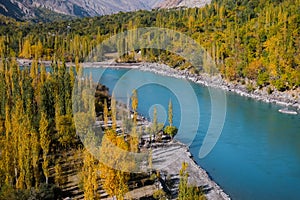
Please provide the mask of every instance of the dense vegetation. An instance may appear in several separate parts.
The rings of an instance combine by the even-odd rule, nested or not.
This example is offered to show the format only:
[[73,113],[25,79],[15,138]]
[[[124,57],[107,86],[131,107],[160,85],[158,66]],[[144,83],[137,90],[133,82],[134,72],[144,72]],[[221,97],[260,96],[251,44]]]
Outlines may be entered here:
[[[33,58],[36,50],[45,59],[49,60],[53,57],[64,57],[65,61],[84,60],[94,48],[106,38],[119,32],[136,28],[153,26],[173,29],[189,35],[202,45],[210,54],[224,77],[231,81],[247,79],[256,81],[258,86],[274,85],[280,91],[297,88],[300,84],[299,56],[300,52],[299,47],[300,2],[292,0],[280,1],[224,1],[214,0],[212,4],[203,8],[143,11],[128,13],[120,13],[115,15],[56,22],[35,24],[29,23],[16,23],[10,22],[5,26],[1,26],[0,31],[2,39],[0,52],[3,56],[3,45],[8,43],[9,51],[14,51],[16,56],[27,58]],[[143,53],[143,59],[150,61],[164,61],[174,67],[186,68],[183,60],[166,52],[146,49]],[[0,21],[7,21],[5,18]]]
[[[115,151],[116,146],[126,152],[139,152],[139,138],[142,132],[142,128],[137,128],[137,111],[138,105],[137,92],[133,90],[132,103],[133,119],[128,118],[128,109],[117,109],[117,102],[109,97],[107,87],[94,83],[91,77],[84,79],[80,65],[67,68],[63,62],[55,62],[48,68],[40,64],[35,60],[30,67],[20,67],[14,58],[8,58],[0,62],[0,91],[1,95],[0,116],[0,147],[1,151],[0,162],[0,199],[60,199],[68,194],[65,189],[70,171],[79,174],[80,180],[77,187],[84,192],[84,199],[100,199],[99,187],[103,189],[110,196],[115,196],[119,199],[123,199],[125,194],[129,191],[129,180],[135,180],[135,176],[132,172],[136,166],[135,160],[119,151]],[[102,139],[95,136],[102,128],[88,128],[96,121],[97,112],[104,123],[105,133]],[[154,116],[153,126],[149,132],[155,136],[163,128],[157,122],[157,116]],[[169,110],[169,126],[172,130],[167,133],[173,136],[177,129],[172,126],[172,104],[170,101]],[[72,101],[72,94],[75,84],[82,94],[73,98],[78,98],[78,101]],[[123,120],[122,131],[121,136],[117,131],[117,120]],[[95,96],[95,101],[89,101],[90,95]],[[78,136],[90,139],[80,141]],[[112,126],[108,125],[108,120],[112,120]],[[91,147],[90,143],[99,144]],[[96,158],[95,154],[100,156],[100,160]],[[83,150],[83,146],[91,148]],[[94,94],[89,93],[95,88]],[[75,133],[75,121],[77,125]]]
[[[8,196],[13,194],[14,188],[18,190],[26,200],[26,193],[33,188],[43,187],[42,183],[49,184],[54,182],[49,182],[50,172],[50,167],[59,170],[61,166],[58,161],[61,156],[61,151],[66,150],[78,143],[73,123],[71,96],[75,77],[73,68],[68,69],[62,64],[54,64],[52,69],[54,73],[48,74],[44,66],[39,66],[35,61],[30,69],[26,68],[21,69],[14,59],[7,59],[6,61],[2,60],[0,64],[0,91],[1,95],[0,118],[0,142],[1,148],[0,171],[1,199],[16,198]],[[61,173],[56,173],[58,181]]]
[[[0,168],[0,199],[61,199],[65,194],[61,191],[66,182],[66,171],[71,169],[80,174],[81,180],[80,184],[86,199],[93,199],[98,197],[97,190],[100,183],[99,170],[103,171],[101,178],[103,187],[109,195],[125,196],[129,175],[117,170],[112,169],[100,164],[87,150],[83,149],[83,145],[75,131],[73,108],[77,111],[75,119],[91,119],[91,123],[95,121],[96,113],[107,109],[108,94],[106,86],[97,85],[89,78],[82,79],[80,66],[67,68],[64,63],[53,63],[48,73],[44,65],[38,65],[36,61],[29,67],[20,68],[15,59],[2,60],[0,64],[0,91],[1,95],[0,116],[0,147],[1,151]],[[124,149],[137,151],[137,137],[131,139],[128,143],[122,137],[118,137],[116,131],[116,125],[111,129],[107,129],[105,136],[112,142]],[[75,84],[79,84],[77,88],[84,90],[88,88],[97,88],[95,94],[95,100],[92,104],[84,102],[88,94],[84,93],[80,98],[79,103],[72,107],[72,92]],[[67,163],[70,159],[74,158],[74,154],[79,155],[81,161],[73,166]],[[109,115],[112,116],[113,123],[116,124],[116,114],[115,103],[113,103],[112,110]],[[99,154],[104,151],[112,151],[104,142]],[[114,184],[107,178],[108,174],[115,180]],[[120,187],[124,188],[124,192],[120,192]],[[108,117],[108,111],[104,114]],[[115,157],[111,159],[121,160]],[[87,120],[79,122],[83,123]]]
[[[126,151],[138,152],[138,135],[141,131],[134,128],[137,122],[137,96],[135,90],[132,101],[133,119],[126,122],[126,129],[132,136],[127,138],[119,137],[116,130],[116,102],[108,97],[105,87],[94,84],[91,78],[81,79],[81,69],[79,63],[84,60],[97,45],[116,33],[137,28],[154,26],[168,28],[182,32],[192,37],[208,51],[224,77],[231,81],[253,80],[260,87],[270,85],[281,91],[295,89],[300,86],[300,0],[272,1],[229,1],[214,0],[212,4],[203,8],[143,11],[128,13],[121,13],[109,16],[43,23],[20,22],[0,16],[0,94],[1,99],[0,110],[0,147],[1,151],[0,170],[0,199],[16,199],[21,196],[27,198],[34,193],[37,199],[49,196],[49,199],[60,198],[55,195],[64,181],[62,177],[64,153],[70,150],[78,150],[82,162],[78,166],[82,179],[81,187],[87,199],[99,198],[98,188],[100,184],[110,196],[117,196],[120,200],[129,189],[127,184],[131,177],[130,173],[122,172],[100,163],[87,151],[80,149],[83,145],[75,133],[74,120],[93,119],[100,113],[106,126],[109,117],[112,121],[112,127],[106,129],[102,147],[98,152],[105,156],[112,150],[111,143]],[[165,62],[173,67],[184,69],[189,67],[189,63],[169,52],[155,49],[142,49],[141,60],[156,62],[160,61]],[[83,101],[80,108],[75,108],[79,115],[73,116],[72,94],[75,83],[82,89],[97,87],[96,98],[96,105]],[[186,165],[182,168],[179,198],[188,195],[193,199],[195,195],[201,196],[201,189],[187,187]],[[172,136],[177,132],[172,119],[172,102],[169,106],[169,126],[165,127],[165,132]],[[30,68],[20,68],[14,57],[26,58],[34,60]],[[38,63],[38,59],[52,60],[51,73],[46,72],[46,68]],[[137,62],[133,52],[127,51],[121,60]],[[157,133],[162,127],[154,120],[151,133]],[[66,68],[65,63],[69,61],[75,62],[75,67]],[[119,165],[126,167],[122,160],[115,157]],[[111,46],[111,51],[117,51],[119,46]],[[97,170],[104,172],[98,175]]]

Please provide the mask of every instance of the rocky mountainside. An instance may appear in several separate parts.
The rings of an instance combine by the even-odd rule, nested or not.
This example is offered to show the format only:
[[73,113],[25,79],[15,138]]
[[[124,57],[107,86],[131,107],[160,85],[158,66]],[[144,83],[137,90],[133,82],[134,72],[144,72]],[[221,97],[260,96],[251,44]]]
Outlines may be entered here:
[[140,0],[73,0],[7,0],[0,0],[0,14],[11,17],[17,19],[39,18],[40,15],[46,16],[59,14],[69,16],[85,17],[90,16],[94,16],[105,15],[115,13],[120,11],[127,12],[125,11],[146,10],[150,10],[154,8],[161,8],[182,7],[180,6],[189,7],[201,7],[210,2],[212,0],[146,0],[148,1]]
[[0,14],[18,19],[22,19],[34,17],[36,16],[39,10],[49,10],[54,12],[52,13],[57,13],[67,15],[83,17],[90,16],[96,16],[110,14],[115,13],[121,11],[125,11],[144,10],[148,10],[162,0],[149,0],[147,1],[139,0],[82,0],[25,0],[0,0]]
[[156,7],[161,8],[165,8],[182,7],[191,7],[189,8],[196,7],[203,7],[211,2],[211,0],[164,0],[156,5]]

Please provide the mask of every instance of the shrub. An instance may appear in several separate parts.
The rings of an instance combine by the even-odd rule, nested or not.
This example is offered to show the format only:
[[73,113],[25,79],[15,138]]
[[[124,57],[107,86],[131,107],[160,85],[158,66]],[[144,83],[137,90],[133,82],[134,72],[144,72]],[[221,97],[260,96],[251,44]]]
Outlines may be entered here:
[[247,84],[246,88],[248,93],[252,93],[255,89],[255,88],[252,83],[248,84]]
[[164,132],[172,137],[172,138],[177,134],[178,130],[175,126],[167,126],[166,128],[165,126]]
[[273,89],[270,87],[268,87],[267,90],[267,92],[269,95],[273,93]]
[[167,199],[166,194],[162,189],[155,191],[153,195],[153,198],[161,200],[163,200]]

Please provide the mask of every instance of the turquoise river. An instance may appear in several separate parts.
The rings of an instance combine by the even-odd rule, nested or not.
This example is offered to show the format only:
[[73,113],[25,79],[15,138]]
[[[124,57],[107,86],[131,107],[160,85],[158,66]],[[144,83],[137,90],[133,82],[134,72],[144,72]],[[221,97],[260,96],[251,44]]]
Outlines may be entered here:
[[[180,127],[181,118],[185,118],[185,132],[195,132],[196,136],[189,148],[195,160],[199,165],[207,171],[213,180],[217,182],[232,199],[243,199],[245,200],[262,199],[266,200],[271,199],[300,199],[300,115],[293,116],[279,113],[280,106],[261,102],[234,94],[230,92],[225,92],[226,98],[226,107],[227,111],[224,125],[221,135],[217,143],[211,152],[204,158],[199,158],[199,151],[208,128],[211,118],[211,98],[208,88],[200,85],[189,82],[197,98],[198,105],[190,104],[186,105],[184,109],[190,112],[197,109],[196,105],[200,110],[199,130],[190,130],[189,127],[193,127],[191,123],[195,123],[195,119],[191,119],[192,115],[188,115],[182,116],[179,99],[180,93],[175,94],[168,87],[161,84],[154,84],[161,81],[169,83],[179,88],[187,82],[184,80],[166,77],[149,72],[144,72],[136,70],[117,69],[88,68],[84,70],[87,74],[92,73],[94,79],[107,86],[110,91],[125,91],[129,94],[128,88],[134,87],[137,82],[152,82],[152,84],[139,85],[138,92],[139,103],[138,112],[148,118],[151,118],[151,114],[155,105],[158,109],[158,118],[162,123],[166,118],[166,114],[169,100],[172,99],[174,116],[174,124]],[[126,96],[119,96],[115,93],[116,99],[126,101]],[[189,100],[190,96],[185,94],[184,99]],[[124,76],[128,71],[130,76]],[[118,90],[114,88],[118,84]]]

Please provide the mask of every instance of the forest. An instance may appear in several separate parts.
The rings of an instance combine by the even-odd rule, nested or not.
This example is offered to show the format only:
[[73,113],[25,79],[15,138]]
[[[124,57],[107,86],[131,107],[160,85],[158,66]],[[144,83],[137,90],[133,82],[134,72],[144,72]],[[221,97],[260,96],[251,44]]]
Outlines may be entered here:
[[[79,187],[83,192],[86,199],[100,199],[98,190],[100,185],[108,195],[123,199],[125,194],[130,189],[128,183],[134,179],[134,175],[110,168],[100,163],[86,150],[75,131],[74,121],[86,118],[95,119],[100,111],[105,125],[109,118],[113,123],[111,128],[105,130],[105,139],[101,142],[109,141],[125,151],[138,152],[138,131],[134,128],[130,129],[136,137],[130,137],[125,140],[116,133],[116,102],[108,94],[107,88],[93,82],[90,77],[83,77],[81,64],[100,43],[111,36],[124,31],[145,27],[160,27],[179,31],[191,37],[209,52],[223,77],[229,81],[242,82],[247,79],[255,82],[257,87],[271,86],[280,91],[297,89],[300,85],[300,0],[277,1],[213,0],[211,4],[203,8],[139,11],[98,17],[35,23],[17,21],[0,15],[0,91],[1,95],[0,116],[0,147],[1,151],[0,170],[0,199],[58,199],[64,196],[62,187],[65,183],[65,172],[74,170],[80,174],[81,179]],[[177,69],[192,69],[189,63],[179,56],[166,51],[151,49],[142,49],[142,59],[136,61],[129,51],[120,57],[122,62],[163,62]],[[201,190],[187,186],[187,167],[184,163],[180,174],[179,199],[187,199],[204,198]],[[85,102],[86,97],[81,95],[82,103],[74,107],[72,100],[74,84],[83,90],[89,88],[96,88],[96,103]],[[138,99],[133,99],[131,108],[135,114],[130,124],[136,124]],[[20,66],[15,58],[25,58],[33,61],[30,67]],[[175,132],[171,118],[165,131],[171,135]],[[107,144],[98,151],[104,154],[109,152],[111,147]],[[40,60],[52,60],[51,68],[39,63]],[[66,62],[73,62],[75,67],[66,67]],[[157,199],[166,198],[159,190]],[[111,51],[117,51],[119,47],[111,46]],[[72,163],[72,169],[70,169],[66,163]],[[78,115],[74,116],[75,108]]]
[[[137,126],[138,118],[137,109],[138,105],[137,92],[133,91],[131,108],[133,112],[133,118],[122,117],[121,111],[127,114],[128,110],[119,108],[119,103],[108,95],[108,90],[105,86],[95,83],[91,77],[84,77],[81,65],[68,67],[62,62],[56,62],[49,66],[38,65],[37,60],[29,67],[20,67],[14,58],[3,60],[0,65],[0,90],[1,94],[0,121],[0,145],[1,149],[0,170],[0,199],[59,199],[75,195],[68,190],[68,180],[75,176],[80,178],[74,187],[78,194],[81,190],[85,200],[100,199],[103,195],[114,196],[118,199],[122,199],[132,186],[139,178],[147,180],[152,184],[155,179],[159,178],[159,173],[149,166],[149,173],[134,173],[137,163],[129,157],[114,151],[116,146],[127,152],[140,152],[139,142],[142,131],[150,131],[154,136],[163,128],[158,124],[156,111],[154,111],[154,120],[150,130],[143,130]],[[181,179],[181,195],[203,198],[202,190],[188,186],[187,179],[186,165],[183,165]],[[172,102],[169,106],[169,124],[165,129],[165,133],[172,136],[177,130],[172,124]],[[104,131],[99,127],[88,128],[90,124],[95,124],[96,118],[104,123]],[[162,190],[158,190],[155,194],[157,199],[163,199],[168,196]],[[71,97],[74,88],[83,92],[80,96]],[[122,133],[117,132],[117,120],[122,122]],[[105,131],[103,137],[96,137],[97,132]],[[87,148],[93,142],[102,144]],[[95,101],[90,101],[89,95],[95,96]],[[90,93],[92,88],[96,88],[94,95]],[[72,98],[77,98],[76,103],[72,103]],[[84,141],[81,137],[89,138]],[[108,126],[110,120],[112,124]]]
[[[230,81],[238,81],[243,83],[245,79],[254,81],[259,88],[270,85],[280,91],[296,89],[300,85],[299,52],[299,30],[300,16],[299,1],[295,0],[277,1],[234,1],[221,1],[215,0],[210,4],[203,8],[139,11],[127,13],[122,13],[106,16],[59,21],[47,23],[18,22],[11,19],[2,17],[0,22],[5,25],[0,27],[0,48],[1,55],[5,57],[9,55],[24,58],[32,58],[36,55],[45,60],[59,59],[68,62],[77,60],[83,62],[90,52],[104,40],[120,32],[145,27],[161,27],[179,31],[191,37],[201,45],[210,55],[224,78]],[[147,49],[142,52],[142,60],[152,62],[163,62],[175,68],[184,69],[189,66],[181,57],[159,50]],[[124,62],[132,59],[130,55],[124,56]],[[119,47],[109,47],[113,50]]]

